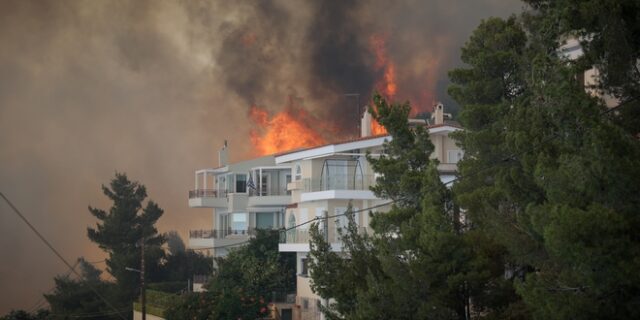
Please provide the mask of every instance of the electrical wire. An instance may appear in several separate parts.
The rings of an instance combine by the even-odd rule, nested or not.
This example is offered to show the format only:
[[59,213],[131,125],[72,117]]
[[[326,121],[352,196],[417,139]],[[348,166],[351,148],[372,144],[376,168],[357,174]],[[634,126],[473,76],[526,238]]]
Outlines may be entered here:
[[[29,221],[1,191],[0,195],[5,201],[12,209],[27,225],[63,263],[69,268],[69,270],[80,278],[83,278],[60,253],[53,246]],[[128,319],[120,313],[107,299],[102,296],[92,284],[87,283],[89,287],[100,299],[104,301],[107,306],[113,310],[118,316],[124,320]]]

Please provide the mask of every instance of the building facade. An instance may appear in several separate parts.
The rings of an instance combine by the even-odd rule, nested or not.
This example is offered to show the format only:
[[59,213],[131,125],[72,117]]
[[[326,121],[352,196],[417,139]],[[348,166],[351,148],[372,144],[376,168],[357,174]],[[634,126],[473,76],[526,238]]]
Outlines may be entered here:
[[[210,229],[190,231],[189,246],[195,249],[209,248],[214,257],[225,256],[230,248],[246,243],[257,228],[276,229],[290,228],[304,224],[282,233],[278,251],[296,255],[296,289],[295,306],[291,313],[293,319],[323,319],[319,306],[325,302],[311,290],[307,262],[309,251],[309,223],[303,224],[318,217],[328,217],[344,213],[350,203],[354,210],[376,207],[376,211],[383,212],[388,209],[388,200],[377,198],[369,188],[376,183],[376,175],[366,158],[367,153],[374,158],[382,153],[384,142],[392,138],[388,135],[371,135],[371,116],[366,112],[362,118],[360,138],[267,156],[231,164],[226,163],[228,149],[226,145],[220,152],[220,166],[216,168],[196,170],[195,175],[195,188],[189,192],[189,206],[193,208],[212,208],[212,225]],[[439,161],[438,169],[443,183],[454,180],[458,161],[462,159],[463,153],[449,134],[460,129],[459,125],[447,120],[443,104],[436,104],[431,120],[410,119],[410,125],[427,127],[435,149],[431,157]],[[343,251],[338,229],[348,224],[345,215],[328,219],[325,225],[327,238],[334,251]],[[355,218],[361,232],[370,231],[368,212],[355,213]]]
[[[291,203],[285,210],[285,222],[287,229],[300,226],[285,232],[281,239],[280,252],[295,252],[297,265],[296,304],[298,319],[322,319],[320,305],[327,303],[311,290],[307,260],[310,249],[309,240],[309,232],[310,224],[303,224],[316,218],[330,217],[344,213],[350,203],[355,212],[355,219],[361,232],[370,232],[368,211],[356,212],[361,209],[376,207],[375,211],[382,212],[388,209],[388,200],[377,198],[369,188],[376,183],[376,174],[367,160],[366,154],[376,158],[382,151],[384,141],[392,139],[387,135],[370,136],[370,119],[366,113],[362,125],[362,138],[276,155],[275,159],[276,165],[286,165],[292,168],[293,178],[287,189],[291,192]],[[439,169],[442,182],[450,182],[455,178],[456,164],[464,154],[449,134],[461,128],[457,125],[446,121],[442,103],[435,107],[431,122],[415,119],[410,120],[410,124],[426,126],[435,149],[431,157],[439,161]],[[338,229],[347,225],[346,215],[333,218],[329,218],[324,225],[328,241],[334,251],[342,251],[342,246]]]

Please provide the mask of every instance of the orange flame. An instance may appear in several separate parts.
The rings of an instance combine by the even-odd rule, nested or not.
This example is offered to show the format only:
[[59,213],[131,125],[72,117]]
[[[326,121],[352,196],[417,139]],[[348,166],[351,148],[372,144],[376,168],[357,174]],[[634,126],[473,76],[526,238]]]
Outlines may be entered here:
[[314,119],[304,109],[296,107],[288,107],[283,111],[277,113],[270,117],[267,111],[257,106],[252,106],[249,112],[249,116],[254,124],[254,128],[250,132],[250,138],[256,152],[259,155],[273,154],[298,148],[316,146],[326,143],[324,138],[317,132],[312,129]]
[[371,124],[371,131],[372,135],[376,135],[387,134],[387,129],[374,119],[372,119]]
[[386,44],[386,36],[378,35],[373,35],[370,39],[370,45],[375,55],[375,70],[383,70],[383,78],[376,83],[376,88],[389,99],[393,98],[397,94],[396,71],[395,64],[390,59],[387,53]]

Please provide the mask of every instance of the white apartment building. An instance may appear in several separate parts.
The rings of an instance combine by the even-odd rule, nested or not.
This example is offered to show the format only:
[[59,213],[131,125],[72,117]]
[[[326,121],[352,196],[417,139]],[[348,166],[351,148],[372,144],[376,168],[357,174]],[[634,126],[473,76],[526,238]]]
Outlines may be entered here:
[[[214,257],[225,256],[231,248],[239,246],[248,241],[256,229],[275,229],[288,228],[319,217],[344,213],[349,203],[357,210],[384,204],[389,200],[377,198],[369,188],[375,184],[376,176],[366,158],[367,151],[373,156],[381,153],[384,141],[392,138],[388,135],[371,136],[371,116],[366,112],[362,118],[360,138],[257,158],[231,164],[227,164],[228,148],[226,142],[219,155],[219,167],[195,171],[195,188],[189,192],[189,206],[193,208],[212,208],[212,227],[202,230],[190,230],[189,247],[195,249],[209,249]],[[306,261],[309,250],[309,231],[310,223],[282,234],[279,252],[296,253],[297,274],[295,306],[283,317],[295,319],[323,319],[320,310],[321,298],[311,291]],[[430,120],[410,119],[410,125],[427,127],[435,149],[431,157],[440,161],[438,168],[443,182],[450,182],[455,178],[456,164],[464,154],[448,134],[461,129],[457,124],[446,120],[443,104],[437,104]],[[342,246],[337,229],[346,225],[347,220],[344,215],[326,222],[328,238],[334,251],[342,251]],[[356,220],[362,231],[369,229],[369,218],[366,212],[356,213]],[[383,206],[375,210],[383,212],[389,208]]]
[[[276,155],[275,159],[276,165],[286,165],[292,168],[293,181],[287,185],[287,190],[291,192],[291,204],[286,207],[285,217],[286,227],[289,228],[311,220],[316,217],[331,216],[344,213],[349,203],[357,210],[387,203],[388,200],[378,198],[368,189],[376,182],[376,176],[366,158],[367,151],[374,157],[381,152],[384,141],[392,138],[388,135],[370,136],[371,117],[366,112],[362,122],[362,138],[300,150],[296,150]],[[297,264],[296,307],[293,319],[323,319],[320,310],[320,304],[325,303],[311,290],[306,261],[309,250],[309,224],[285,232],[278,249],[282,252],[295,252]],[[431,142],[436,146],[431,157],[439,160],[439,169],[443,183],[454,179],[457,168],[456,163],[463,157],[463,152],[448,135],[461,128],[457,125],[446,121],[442,104],[437,104],[430,124],[424,120],[412,119],[410,124],[428,126]],[[343,250],[337,229],[347,224],[345,215],[330,220],[326,223],[328,238],[333,250],[339,251]],[[369,218],[367,212],[355,213],[355,218],[362,231],[369,229]],[[389,208],[383,206],[375,210],[383,212]]]
[[287,165],[276,165],[274,156],[266,156],[231,164],[227,164],[228,147],[226,143],[220,152],[220,166],[216,168],[196,170],[195,175],[195,188],[189,192],[189,206],[193,208],[212,208],[212,223],[210,227],[202,230],[190,230],[188,246],[192,249],[209,249],[214,257],[225,256],[230,249],[247,242],[256,229],[278,229],[284,226],[284,209],[290,203],[291,193],[286,190],[287,183],[291,181],[291,167]]

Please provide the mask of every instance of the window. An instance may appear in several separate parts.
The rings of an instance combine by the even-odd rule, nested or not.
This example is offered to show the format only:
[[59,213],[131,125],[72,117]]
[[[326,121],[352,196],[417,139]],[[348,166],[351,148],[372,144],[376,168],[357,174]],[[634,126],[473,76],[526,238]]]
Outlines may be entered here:
[[295,169],[295,180],[301,180],[302,177],[301,168],[300,164],[296,164]]
[[245,174],[236,174],[236,186],[235,191],[239,193],[245,193],[247,192],[246,188],[247,184],[247,175]]
[[448,150],[448,163],[452,163],[454,164],[459,162],[463,158],[464,154],[465,153],[461,150]]
[[263,173],[260,180],[260,187],[259,185],[260,194],[261,196],[265,196],[270,195],[270,186],[269,181],[270,175],[266,173]]
[[308,276],[308,258],[303,258],[301,259],[300,268],[300,275],[303,276]]
[[285,187],[286,195],[291,195],[291,191],[289,190],[288,190],[287,186],[291,181],[292,183],[292,178],[290,174],[286,174],[285,179]]
[[256,228],[259,229],[273,229],[274,223],[274,216],[278,213],[266,212],[257,212],[256,215]]
[[232,230],[247,230],[248,226],[247,218],[247,214],[245,213],[233,213],[232,216],[232,222],[231,226]]

